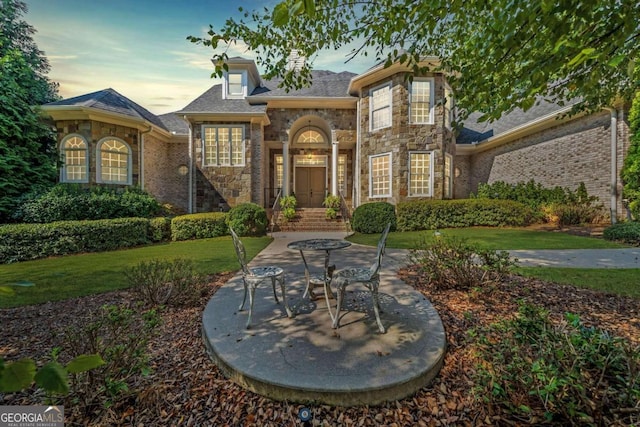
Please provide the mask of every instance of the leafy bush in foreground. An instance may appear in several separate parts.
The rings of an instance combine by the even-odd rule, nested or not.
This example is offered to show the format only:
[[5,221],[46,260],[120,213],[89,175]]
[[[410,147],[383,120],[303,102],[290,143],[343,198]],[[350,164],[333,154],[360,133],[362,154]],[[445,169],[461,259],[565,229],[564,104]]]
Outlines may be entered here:
[[608,240],[618,241],[634,245],[640,245],[640,222],[632,221],[627,222],[620,222],[612,225],[603,231],[603,237]]
[[227,214],[227,222],[239,236],[262,236],[266,234],[268,220],[266,212],[264,208],[254,203],[243,203],[231,208]]
[[395,231],[397,226],[397,222],[395,210],[395,206],[387,202],[374,202],[361,205],[354,210],[352,218],[352,227],[354,231],[366,234],[382,233],[388,223],[391,222],[391,231]]

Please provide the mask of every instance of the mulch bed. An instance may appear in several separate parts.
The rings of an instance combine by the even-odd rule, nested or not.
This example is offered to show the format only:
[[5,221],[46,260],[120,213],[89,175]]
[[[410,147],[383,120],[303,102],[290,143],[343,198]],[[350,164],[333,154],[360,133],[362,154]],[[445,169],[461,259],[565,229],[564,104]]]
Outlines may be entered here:
[[[587,326],[593,325],[627,339],[635,345],[640,344],[640,300],[611,295],[514,276],[496,286],[489,292],[473,293],[433,289],[415,270],[405,269],[399,273],[403,279],[424,293],[438,311],[446,328],[448,349],[443,369],[431,384],[410,398],[388,403],[382,406],[342,408],[322,405],[310,406],[314,419],[305,425],[349,426],[450,426],[517,425],[523,421],[511,419],[505,414],[488,413],[487,409],[473,401],[471,393],[474,364],[465,345],[466,333],[471,328],[511,317],[517,312],[518,299],[544,306],[554,319],[560,319],[566,311],[578,314]],[[110,408],[88,416],[80,414],[67,404],[66,409],[66,425],[161,426],[289,426],[304,425],[298,418],[298,412],[304,405],[288,402],[277,402],[245,390],[225,378],[207,356],[201,337],[201,313],[208,299],[231,276],[221,275],[212,279],[209,293],[196,308],[166,308],[162,314],[163,321],[159,333],[150,346],[152,374],[137,385],[137,395],[117,403]],[[0,353],[7,361],[27,356],[44,362],[56,343],[55,332],[72,325],[104,304],[131,300],[133,296],[126,291],[105,294],[34,306],[0,310]],[[40,392],[32,391],[0,395],[0,405],[43,404],[44,398]]]

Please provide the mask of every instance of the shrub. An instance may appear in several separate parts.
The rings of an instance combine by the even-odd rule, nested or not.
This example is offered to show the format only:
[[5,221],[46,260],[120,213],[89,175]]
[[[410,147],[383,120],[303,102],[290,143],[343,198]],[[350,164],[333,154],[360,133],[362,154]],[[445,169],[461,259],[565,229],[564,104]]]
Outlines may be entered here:
[[584,327],[577,315],[567,314],[563,323],[553,324],[545,310],[539,307],[522,304],[515,319],[510,319],[473,331],[473,336],[478,337],[478,365],[474,373],[474,396],[493,412],[504,411],[521,420],[524,424],[567,425],[633,425],[633,419],[637,420],[637,414],[625,408],[635,408],[640,398],[640,350],[624,340],[592,327]]
[[504,251],[499,252],[480,248],[478,246],[469,244],[465,240],[448,237],[439,237],[432,241],[428,241],[424,236],[416,245],[415,249],[411,251],[411,259],[428,278],[435,287],[442,289],[453,289],[467,291],[473,288],[493,283],[504,278],[515,264],[510,258],[508,253]]
[[640,245],[640,222],[632,221],[627,222],[620,222],[612,225],[603,231],[603,239],[618,241],[634,245]]
[[294,195],[284,196],[284,197],[280,198],[280,202],[279,202],[282,214],[286,221],[292,220],[296,215],[296,211],[295,209],[297,205],[297,200]]
[[395,210],[395,206],[387,202],[374,202],[361,205],[354,210],[352,220],[352,226],[354,231],[366,234],[382,233],[388,223],[391,222],[391,231],[395,231],[397,226],[397,222]]
[[171,226],[172,241],[218,237],[229,234],[226,222],[227,213],[217,212],[210,212],[206,213],[190,214],[176,217],[172,219]]
[[336,195],[328,195],[323,202],[323,204],[326,208],[325,215],[326,219],[336,219],[342,203],[341,197]]
[[27,195],[14,216],[15,221],[31,223],[47,223],[57,221],[110,219],[132,217],[140,217],[149,218],[157,214],[161,209],[159,203],[149,194],[144,191],[134,187],[125,189],[101,187],[84,188],[78,185],[68,184],[58,184],[45,192]]
[[398,204],[398,229],[402,231],[410,231],[430,229],[478,226],[524,226],[533,222],[534,216],[532,209],[520,203],[506,200],[472,199],[461,199],[457,200],[438,200],[402,202]]
[[171,239],[171,219],[166,217],[158,217],[150,220],[149,227],[149,239],[153,242],[160,242],[167,241]]
[[156,259],[147,262],[143,261],[137,265],[126,270],[125,274],[132,290],[143,301],[154,306],[167,304],[172,305],[188,305],[196,302],[202,297],[205,290],[204,281],[195,273],[192,260],[177,258],[171,261]]
[[261,236],[266,234],[268,221],[265,209],[257,204],[251,203],[244,203],[238,205],[230,210],[227,214],[227,222],[239,236]]
[[148,244],[149,220],[144,218],[121,218],[121,219],[87,221],[63,221],[44,224],[9,224],[0,227],[0,263],[7,263],[85,252],[100,252]]

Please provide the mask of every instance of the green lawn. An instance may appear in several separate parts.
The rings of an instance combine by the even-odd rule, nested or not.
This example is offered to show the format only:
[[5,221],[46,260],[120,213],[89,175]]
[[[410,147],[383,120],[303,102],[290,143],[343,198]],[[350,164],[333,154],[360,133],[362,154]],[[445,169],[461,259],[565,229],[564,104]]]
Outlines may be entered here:
[[[627,246],[597,238],[577,236],[559,232],[538,231],[516,228],[471,227],[467,228],[444,229],[438,230],[442,236],[451,236],[466,239],[468,243],[476,244],[484,248],[496,250],[539,249],[589,249],[612,248],[622,248]],[[411,249],[416,247],[417,242],[424,240],[433,240],[434,236],[434,230],[426,231],[404,232],[393,232],[388,235],[387,246],[391,248]],[[379,238],[379,234],[362,234],[356,233],[347,239],[354,243],[375,246]]]
[[[230,236],[220,238],[175,242],[125,250],[65,256],[5,265],[0,265],[0,286],[16,283],[34,283],[31,287],[13,287],[15,295],[7,297],[0,296],[0,308],[34,304],[120,289],[128,287],[124,273],[126,269],[146,260],[161,259],[187,258],[193,261],[195,270],[200,274],[205,275],[238,270],[239,266]],[[247,257],[252,258],[272,241],[269,237],[242,239],[247,251]]]

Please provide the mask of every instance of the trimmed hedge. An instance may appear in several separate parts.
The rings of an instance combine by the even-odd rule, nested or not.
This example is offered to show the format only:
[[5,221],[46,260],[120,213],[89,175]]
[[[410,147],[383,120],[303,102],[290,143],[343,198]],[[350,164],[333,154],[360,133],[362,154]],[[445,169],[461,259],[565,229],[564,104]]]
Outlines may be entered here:
[[607,228],[603,232],[603,238],[607,240],[619,241],[633,245],[640,245],[640,222],[632,221],[627,222],[622,222],[614,224]]
[[173,241],[218,237],[230,234],[226,221],[227,217],[227,213],[219,212],[208,212],[204,213],[191,214],[174,217],[171,222],[171,233]]
[[266,212],[264,208],[254,203],[243,203],[231,208],[227,214],[227,224],[232,227],[238,236],[262,236],[266,234],[268,220]]
[[387,202],[373,202],[360,205],[354,210],[352,218],[352,227],[354,231],[366,234],[372,234],[381,233],[389,222],[391,222],[391,231],[395,231],[397,226],[397,222],[395,210],[395,206]]
[[150,220],[149,229],[149,239],[153,242],[159,242],[171,240],[171,219],[166,217],[158,217]]
[[121,219],[86,221],[62,221],[43,224],[10,224],[0,227],[0,263],[7,263],[85,252],[100,252],[148,244],[149,220],[144,218],[123,218]]
[[525,226],[531,224],[535,216],[533,209],[518,202],[505,200],[485,199],[460,199],[452,200],[412,201],[399,203],[397,207],[398,227],[399,231],[410,231],[443,228],[451,228],[477,226]]

